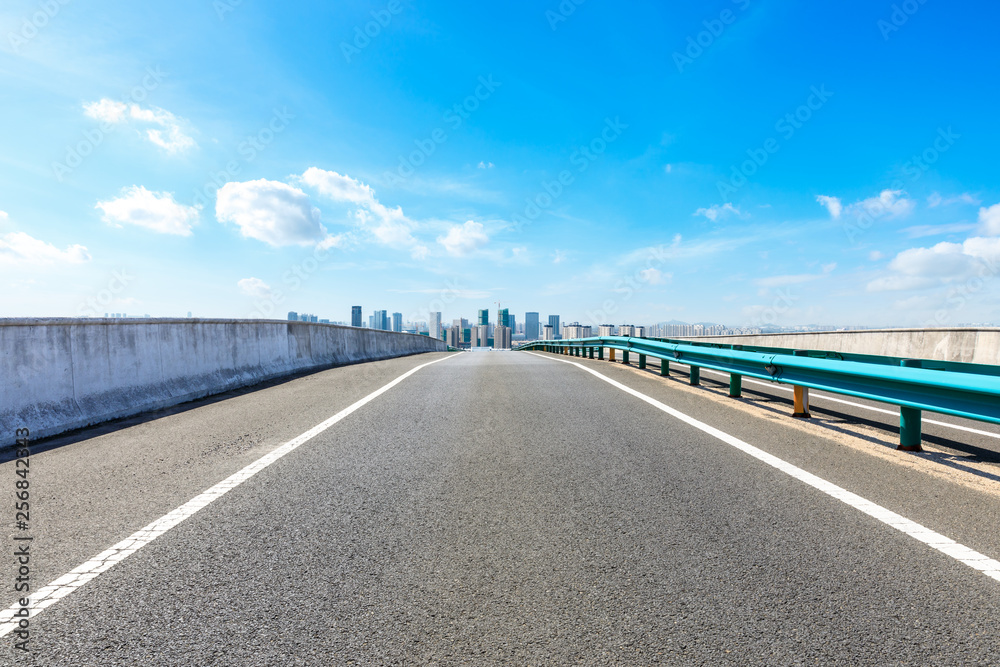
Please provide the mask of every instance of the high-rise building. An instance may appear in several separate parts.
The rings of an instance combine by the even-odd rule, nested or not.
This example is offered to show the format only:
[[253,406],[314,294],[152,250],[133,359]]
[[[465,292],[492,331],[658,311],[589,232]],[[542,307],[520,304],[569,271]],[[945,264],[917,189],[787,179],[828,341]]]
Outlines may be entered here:
[[527,312],[525,315],[525,340],[530,341],[539,339],[539,313],[535,312]]
[[546,325],[543,327],[542,340],[548,341],[555,340],[554,336],[555,336],[552,325]]
[[476,327],[478,331],[478,335],[479,345],[485,347],[489,345],[489,325],[480,325]]
[[374,315],[370,315],[368,319],[368,328],[370,329],[374,329],[375,327],[375,319]]
[[372,317],[373,324],[372,328],[380,330],[389,330],[389,324],[387,310],[375,310]]
[[434,339],[440,340],[442,335],[441,324],[441,312],[430,312],[430,320],[428,327],[429,336]]
[[447,329],[447,344],[456,349],[460,348],[461,340],[461,331],[459,327],[453,326]]
[[495,328],[494,337],[494,348],[499,349],[511,349],[511,331],[509,327],[500,325]]
[[514,314],[508,314],[508,322],[507,326],[510,328],[512,336],[517,333],[517,327]]
[[558,339],[561,337],[560,322],[560,316],[556,315],[551,315],[548,317],[549,325],[553,331],[554,339]]
[[477,320],[476,322],[477,326],[487,325],[488,327],[489,321],[489,313],[488,309],[480,309],[478,312]]
[[288,314],[288,320],[291,321],[298,321],[298,313],[294,311],[289,311]]
[[509,309],[504,308],[499,310],[498,315],[497,326],[501,326],[510,327],[510,322]]
[[362,306],[352,306],[351,326],[356,327],[362,327]]
[[402,314],[398,312],[392,314],[392,331],[397,332],[402,332],[403,323],[402,320]]
[[599,331],[598,335],[602,337],[615,335],[615,329],[614,325],[607,324],[599,325]]
[[619,332],[619,336],[626,337],[635,337],[635,327],[632,325],[623,324],[618,327]]

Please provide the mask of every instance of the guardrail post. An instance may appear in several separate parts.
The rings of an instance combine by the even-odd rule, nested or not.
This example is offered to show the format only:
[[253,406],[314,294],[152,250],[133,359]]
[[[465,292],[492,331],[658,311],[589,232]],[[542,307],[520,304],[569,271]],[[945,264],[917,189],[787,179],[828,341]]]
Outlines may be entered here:
[[[793,418],[812,418],[809,409],[809,388],[796,385],[793,388],[794,403]],[[794,350],[792,356],[808,356],[808,351],[804,350]]]
[[609,348],[609,361],[611,362],[615,362],[616,360],[616,349],[614,348]]
[[[905,406],[900,406],[900,443],[896,449],[904,451],[923,451],[921,444],[922,437],[921,410]],[[921,368],[921,359],[904,359],[900,361],[902,367]]]
[[626,365],[630,365],[629,356],[629,351],[627,350],[623,350],[622,355],[622,363]]
[[604,358],[604,350],[603,346],[597,348],[598,360],[603,360]]
[[730,375],[729,394],[730,397],[741,397],[742,383],[742,375],[734,373]]
[[661,359],[660,364],[660,376],[669,376],[669,362],[665,359]]
[[639,354],[639,369],[645,369],[646,367],[646,355],[643,354]]
[[700,385],[700,367],[692,365],[689,366],[690,371],[689,380],[690,385],[695,386]]
[[591,359],[591,360],[595,358],[595,354],[594,349],[595,348],[591,347],[589,349],[589,359]]

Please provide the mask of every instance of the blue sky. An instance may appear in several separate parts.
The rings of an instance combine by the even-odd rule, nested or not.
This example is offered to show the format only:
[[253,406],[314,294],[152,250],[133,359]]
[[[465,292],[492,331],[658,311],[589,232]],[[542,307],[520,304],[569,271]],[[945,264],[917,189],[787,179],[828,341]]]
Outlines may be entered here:
[[521,319],[526,310],[587,322],[715,321],[735,326],[810,323],[942,326],[999,321],[996,273],[1000,264],[1000,200],[996,25],[1000,10],[994,3],[955,1],[800,3],[761,0],[611,3],[592,0],[493,3],[391,2],[277,3],[260,0],[178,0],[168,3],[8,0],[0,11],[0,294],[0,316],[68,316],[122,312],[160,316],[283,317],[289,309],[348,321],[351,305],[401,312],[414,321],[440,309],[446,322],[501,302]]

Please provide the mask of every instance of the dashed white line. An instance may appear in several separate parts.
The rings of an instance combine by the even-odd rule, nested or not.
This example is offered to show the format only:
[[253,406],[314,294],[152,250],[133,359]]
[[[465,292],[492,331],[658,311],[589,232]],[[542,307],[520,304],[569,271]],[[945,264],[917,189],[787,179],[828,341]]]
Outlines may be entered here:
[[840,487],[722,431],[706,424],[638,391],[631,388],[579,363],[530,352],[535,356],[573,365],[676,418],[819,490],[920,541],[966,565],[982,572],[1000,582],[1000,562],[961,544],[945,536]]
[[[30,618],[56,603],[168,531],[217,499],[309,440],[332,426],[423,368],[452,357],[448,356],[422,364],[410,370],[311,429],[275,449],[189,501],[82,564],[31,595]],[[21,618],[14,615],[23,609],[18,603],[0,613],[0,637],[5,636],[18,627]]]

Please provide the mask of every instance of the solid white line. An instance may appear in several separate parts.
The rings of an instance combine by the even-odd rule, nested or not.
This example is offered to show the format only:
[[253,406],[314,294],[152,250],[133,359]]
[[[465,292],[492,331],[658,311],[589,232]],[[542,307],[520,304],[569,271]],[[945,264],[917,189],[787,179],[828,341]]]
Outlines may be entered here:
[[[321,423],[270,452],[199,495],[77,567],[65,575],[56,579],[30,596],[29,619],[59,601],[151,542],[217,499],[314,437],[381,395],[421,369],[449,358],[448,356],[415,367]],[[0,613],[0,638],[18,627],[19,618],[14,615],[23,609],[17,603]]]
[[[839,403],[867,410],[894,416],[899,416],[897,411],[862,404],[823,394],[811,393],[811,399],[821,399]],[[1000,439],[1000,433],[991,432],[956,424],[925,418],[922,423],[932,424],[972,433]],[[770,383],[752,379],[744,379],[744,384],[754,384],[767,387],[788,393],[792,392],[793,388],[774,383]],[[726,377],[728,373],[706,369],[706,372]]]
[[633,389],[579,363],[529,352],[536,356],[573,365],[626,392],[686,423],[827,494],[975,569],[1000,582],[1000,563],[953,540],[859,496],[726,433],[706,424],[638,391]]

